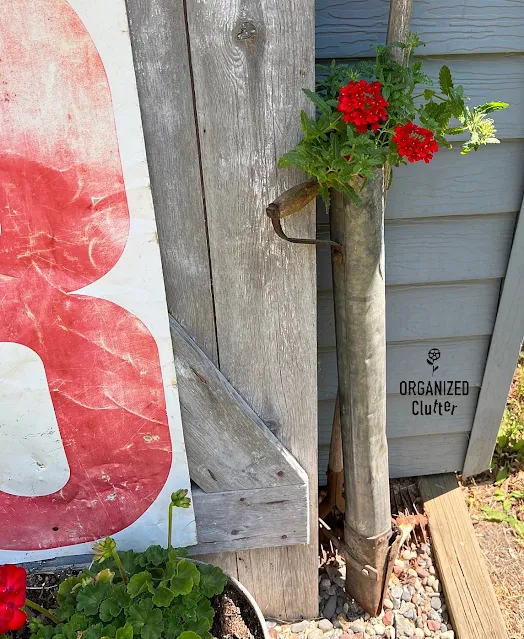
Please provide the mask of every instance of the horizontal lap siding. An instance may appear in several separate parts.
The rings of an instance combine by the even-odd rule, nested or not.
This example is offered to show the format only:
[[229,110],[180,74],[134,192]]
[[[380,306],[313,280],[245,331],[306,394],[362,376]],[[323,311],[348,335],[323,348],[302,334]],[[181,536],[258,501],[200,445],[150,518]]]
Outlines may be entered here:
[[[520,0],[481,0],[477,2],[466,0],[415,0],[412,21],[412,30],[417,32],[426,44],[423,55],[502,53],[515,53],[523,51],[524,13]],[[316,56],[320,59],[335,57],[368,57],[370,45],[385,42],[389,10],[389,0],[317,0],[316,23]]]
[[[387,420],[391,475],[395,477],[461,470],[481,384],[502,282],[505,275],[516,221],[524,188],[524,42],[524,3],[516,0],[480,0],[480,4],[464,0],[454,2],[415,0],[412,28],[428,44],[418,52],[426,58],[423,70],[436,80],[440,66],[448,64],[458,84],[462,84],[473,106],[492,99],[510,102],[510,108],[495,115],[500,143],[461,157],[459,141],[453,150],[440,150],[430,166],[419,164],[394,169],[394,180],[388,195],[386,226]],[[322,61],[335,57],[345,59],[369,56],[370,44],[384,43],[390,2],[383,0],[317,0],[317,60]],[[318,248],[318,290],[319,480],[324,483],[337,382],[330,250]],[[426,359],[429,348],[439,348],[441,369],[434,379],[467,380],[471,386],[469,396],[440,398],[457,404],[453,416],[414,416],[412,402],[423,398],[401,396],[400,381],[432,379]],[[319,202],[317,236],[326,239],[329,235],[328,217]]]

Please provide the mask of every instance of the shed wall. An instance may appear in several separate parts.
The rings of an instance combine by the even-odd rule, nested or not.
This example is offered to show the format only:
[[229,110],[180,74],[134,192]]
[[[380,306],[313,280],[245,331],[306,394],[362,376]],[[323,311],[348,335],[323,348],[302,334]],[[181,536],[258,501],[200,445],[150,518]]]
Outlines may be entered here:
[[[495,115],[501,145],[487,146],[477,153],[461,156],[458,142],[453,150],[440,150],[431,164],[396,168],[386,210],[387,381],[387,426],[392,477],[457,471],[462,469],[496,315],[501,285],[506,272],[516,220],[524,187],[524,3],[507,0],[454,0],[415,0],[412,27],[428,45],[419,51],[425,59],[424,70],[435,79],[442,64],[448,64],[458,84],[463,84],[473,106],[492,99],[510,102],[510,108]],[[316,62],[324,63],[335,57],[346,60],[366,56],[372,44],[385,42],[389,5],[388,0],[317,0],[316,37]],[[320,247],[318,259],[319,482],[324,483],[337,382],[330,252]],[[469,395],[456,398],[457,407],[453,415],[414,416],[412,408],[413,398],[399,395],[401,380],[432,380],[432,373],[425,359],[430,348],[440,349],[439,369],[433,379],[468,381],[470,389]],[[329,234],[328,218],[320,204],[317,221],[318,236],[325,237]]]

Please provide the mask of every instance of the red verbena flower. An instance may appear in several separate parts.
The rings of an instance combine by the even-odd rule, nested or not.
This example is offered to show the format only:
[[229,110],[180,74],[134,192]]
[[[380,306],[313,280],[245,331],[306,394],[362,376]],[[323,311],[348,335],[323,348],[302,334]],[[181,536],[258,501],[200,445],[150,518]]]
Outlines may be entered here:
[[433,154],[439,150],[438,144],[434,138],[434,133],[427,129],[419,127],[412,122],[395,127],[395,132],[392,140],[396,143],[399,155],[407,158],[410,163],[422,160],[428,164],[433,158]]
[[26,614],[20,608],[25,604],[26,598],[26,570],[10,564],[0,566],[0,635],[20,629],[26,623]]
[[345,86],[341,88],[338,100],[338,111],[342,112],[344,122],[350,122],[356,126],[357,133],[365,133],[369,126],[375,133],[387,119],[386,107],[390,105],[381,94],[382,86],[380,82],[375,82],[369,83],[364,80],[357,81],[351,81]]

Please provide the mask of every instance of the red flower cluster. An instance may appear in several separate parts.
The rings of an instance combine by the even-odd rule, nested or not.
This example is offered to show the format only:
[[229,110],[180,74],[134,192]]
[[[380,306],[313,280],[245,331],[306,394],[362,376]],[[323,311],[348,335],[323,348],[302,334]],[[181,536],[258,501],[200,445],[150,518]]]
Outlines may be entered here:
[[0,635],[20,629],[26,623],[26,615],[20,608],[26,603],[26,571],[22,568],[10,564],[0,566]]
[[379,82],[375,82],[369,83],[363,80],[358,82],[352,81],[340,89],[338,111],[342,112],[344,122],[350,122],[356,126],[357,133],[365,133],[370,125],[372,131],[376,132],[383,122],[387,120],[386,108],[389,104],[380,93],[383,85]]
[[397,145],[399,155],[407,158],[410,163],[422,160],[428,164],[433,158],[433,154],[439,150],[437,142],[435,141],[433,132],[427,129],[419,127],[411,122],[395,127],[395,133],[392,139]]

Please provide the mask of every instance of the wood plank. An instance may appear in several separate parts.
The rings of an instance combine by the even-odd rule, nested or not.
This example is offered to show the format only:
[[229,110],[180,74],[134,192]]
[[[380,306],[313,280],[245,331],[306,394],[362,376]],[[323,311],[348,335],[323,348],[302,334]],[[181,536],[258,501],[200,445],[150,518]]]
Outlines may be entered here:
[[[435,282],[455,282],[465,280],[483,280],[503,277],[506,271],[514,232],[516,214],[448,217],[406,221],[388,221],[385,226],[386,246],[386,284],[393,285],[423,284]],[[329,250],[324,247],[318,247],[318,289],[331,290],[331,262]],[[322,239],[329,237],[327,229],[321,228],[317,234]]]
[[[432,348],[437,348],[441,351],[440,368],[435,374],[434,380],[465,380],[472,386],[481,386],[490,340],[489,336],[449,339],[414,342],[401,342],[387,345],[387,393],[398,394],[401,381],[412,380],[432,380],[431,370],[426,361],[428,351]],[[337,388],[336,352],[332,350],[318,352],[318,400],[335,399]]]
[[256,548],[277,547],[308,543],[309,529],[308,517],[309,513],[308,490],[306,485],[211,493],[207,493],[199,489],[193,489],[193,502],[197,524],[198,544],[190,549],[191,557],[207,553]]
[[207,493],[296,485],[307,486],[308,479],[307,475],[275,436],[235,390],[178,323],[171,317],[170,322],[187,454],[191,478]]
[[[478,400],[479,391],[478,387],[471,387],[468,396],[452,398],[457,407],[453,414],[442,416],[438,414],[427,416],[413,415],[411,402],[420,398],[407,397],[396,394],[388,394],[386,411],[387,417],[387,434],[390,439],[402,437],[408,437],[466,432],[471,430]],[[334,407],[334,400],[319,401],[319,446],[328,445],[330,441]]]
[[480,395],[464,469],[465,476],[477,474],[489,468],[499,428],[523,338],[524,331],[524,201],[520,213],[501,296],[494,330],[488,356]]
[[[471,53],[522,52],[524,47],[521,35],[524,27],[524,8],[521,3],[510,0],[483,0],[474,3],[444,0],[415,0],[411,27],[427,45],[424,49],[424,55],[433,55]],[[317,0],[316,41],[317,58],[369,56],[370,44],[385,43],[389,8],[389,0],[353,0],[341,3],[337,0]]]
[[429,518],[433,550],[450,617],[457,639],[509,639],[504,622],[482,553],[462,493],[453,474],[423,477],[420,482],[420,489]]
[[[387,338],[389,342],[410,340],[487,335],[493,333],[501,283],[499,279],[453,284],[410,286],[386,286],[386,324]],[[317,334],[318,346],[323,349],[335,346],[334,314],[332,292],[320,292],[317,303],[318,313],[318,330]]]
[[[239,577],[267,613],[286,618],[316,615],[318,610],[316,525],[317,449],[315,353],[315,259],[313,246],[288,244],[276,236],[263,209],[279,194],[303,179],[295,171],[277,171],[278,157],[293,146],[300,137],[299,114],[301,108],[311,108],[300,88],[314,84],[314,9],[312,0],[281,3],[276,0],[218,0],[187,4],[188,27],[194,76],[214,289],[220,370],[309,474],[311,493],[311,545],[243,552],[237,556]],[[314,237],[314,206],[286,222],[286,231],[297,237]]]
[[207,356],[216,362],[217,355],[212,292],[203,201],[200,179],[200,167],[182,0],[127,0],[127,5],[136,74],[162,260],[169,312],[174,316],[198,343]]
[[[418,476],[424,474],[429,475],[447,472],[457,472],[463,465],[467,447],[468,433],[454,433],[426,436],[388,439],[390,478]],[[323,445],[319,450],[319,485],[325,484],[325,474],[328,464],[329,446]]]

